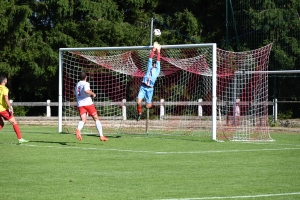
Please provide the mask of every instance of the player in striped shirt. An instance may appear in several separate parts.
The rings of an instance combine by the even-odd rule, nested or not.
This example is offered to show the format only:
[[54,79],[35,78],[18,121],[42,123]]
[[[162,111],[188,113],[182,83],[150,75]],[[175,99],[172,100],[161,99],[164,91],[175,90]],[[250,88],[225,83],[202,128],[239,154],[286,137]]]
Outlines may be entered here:
[[90,90],[90,85],[88,81],[87,83],[87,76],[86,72],[81,72],[80,79],[80,81],[76,84],[75,91],[77,101],[77,105],[81,120],[82,121],[79,121],[78,125],[75,131],[77,139],[82,141],[81,131],[80,133],[81,130],[84,126],[86,122],[88,114],[94,118],[95,124],[100,136],[100,140],[103,141],[108,141],[108,139],[103,135],[102,126],[102,125],[99,120],[98,116],[97,111],[91,97],[96,97],[96,94]]
[[9,90],[6,86],[7,82],[7,78],[4,76],[0,76],[0,131],[3,127],[4,125],[4,123],[3,119],[9,121],[12,125],[17,136],[19,144],[27,142],[29,142],[29,141],[22,138],[22,135],[18,124],[14,116],[13,115],[13,109],[9,101],[9,97],[8,96]]
[[[154,91],[154,85],[158,76],[159,76],[161,67],[160,64],[160,54],[161,46],[156,42],[155,42],[152,50],[149,57],[147,67],[147,71],[144,76],[142,80],[142,84],[139,91],[137,99],[137,110],[138,114],[137,117],[137,121],[139,121],[142,113],[142,102],[143,98],[145,98],[146,104],[146,108],[148,108],[148,109],[152,107],[152,99]],[[156,62],[152,63],[155,52],[156,52]]]

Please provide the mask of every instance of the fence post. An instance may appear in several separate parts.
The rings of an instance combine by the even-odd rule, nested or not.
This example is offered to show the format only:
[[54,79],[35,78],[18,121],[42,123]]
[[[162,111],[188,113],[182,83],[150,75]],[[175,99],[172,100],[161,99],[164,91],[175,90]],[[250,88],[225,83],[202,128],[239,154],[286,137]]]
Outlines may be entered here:
[[164,104],[164,99],[161,99],[160,102],[161,103],[160,106],[160,120],[163,120],[164,114],[164,107],[163,102]]
[[272,114],[274,123],[275,121],[275,99],[273,99],[272,109],[273,113]]
[[278,122],[277,121],[277,100],[278,99],[274,98],[273,103],[273,113],[274,123]]
[[122,109],[122,114],[123,120],[127,120],[126,109],[126,104],[125,106],[126,100],[127,99],[123,99],[122,102],[123,102]]
[[240,106],[239,105],[240,99],[236,99],[236,103],[235,107],[236,105],[235,110],[235,116],[238,117],[240,116]]
[[47,117],[51,117],[51,113],[50,102],[52,101],[48,100],[45,102],[47,103],[46,110],[46,115]]
[[[200,103],[198,106],[198,116],[203,116],[203,111],[202,106]],[[202,103],[203,100],[202,99],[198,99],[198,102],[201,103]]]

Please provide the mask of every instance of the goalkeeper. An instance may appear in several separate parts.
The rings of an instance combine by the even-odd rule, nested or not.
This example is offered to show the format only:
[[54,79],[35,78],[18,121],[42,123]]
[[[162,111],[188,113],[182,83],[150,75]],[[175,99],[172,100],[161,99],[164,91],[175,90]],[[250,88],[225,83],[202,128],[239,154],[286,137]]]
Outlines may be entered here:
[[[161,45],[156,42],[154,42],[153,48],[150,54],[147,66],[147,71],[144,76],[142,80],[142,84],[139,91],[137,98],[137,110],[138,114],[137,117],[137,121],[139,121],[142,113],[142,101],[144,97],[146,101],[146,108],[148,108],[148,109],[152,107],[152,100],[154,89],[155,88],[153,88],[157,78],[160,73],[160,55]],[[156,51],[156,62],[152,62],[155,53]]]

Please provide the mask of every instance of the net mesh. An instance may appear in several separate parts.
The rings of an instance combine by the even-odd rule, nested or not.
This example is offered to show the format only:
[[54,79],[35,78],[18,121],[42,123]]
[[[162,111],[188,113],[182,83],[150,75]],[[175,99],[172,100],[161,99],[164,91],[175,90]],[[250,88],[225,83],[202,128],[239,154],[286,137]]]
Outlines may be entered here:
[[268,74],[262,72],[267,72],[268,68],[269,55],[272,44],[266,46],[255,50],[244,52],[231,52],[218,49],[218,76],[217,93],[219,105],[219,121],[222,128],[222,132],[219,132],[219,137],[229,138],[233,140],[271,140],[269,133],[268,118]]
[[[154,86],[153,107],[148,110],[148,121],[147,117],[147,111],[144,106],[141,121],[137,122],[136,99],[146,69],[150,51],[150,47],[142,49],[133,49],[125,50],[102,50],[62,51],[63,75],[63,123],[66,128],[73,132],[79,120],[74,93],[75,84],[79,81],[80,71],[87,71],[92,91],[98,95],[93,100],[98,112],[105,133],[161,134],[180,135],[193,135],[211,138],[212,132],[212,47],[174,48],[161,48],[161,72]],[[269,53],[271,45],[252,51],[240,53],[224,51],[217,48],[218,61],[217,80],[218,118],[217,135],[219,139],[254,139],[269,139],[269,130],[266,122],[267,116],[267,74],[238,73],[243,72],[263,71],[267,70]],[[97,133],[91,117],[81,132],[86,133]],[[234,115],[239,108],[239,118]],[[235,103],[239,98],[239,106]]]

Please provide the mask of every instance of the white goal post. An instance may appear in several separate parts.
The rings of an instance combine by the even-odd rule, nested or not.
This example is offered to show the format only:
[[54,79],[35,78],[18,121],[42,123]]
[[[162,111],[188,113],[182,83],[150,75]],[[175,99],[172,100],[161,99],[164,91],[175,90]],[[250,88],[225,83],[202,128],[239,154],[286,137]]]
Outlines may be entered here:
[[[273,141],[269,133],[268,98],[268,64],[272,43],[255,50],[240,52],[226,51],[218,48],[215,43],[208,44],[196,44],[162,45],[161,54],[161,71],[154,86],[153,107],[147,110],[144,106],[140,122],[136,120],[137,113],[136,104],[136,99],[143,77],[147,70],[147,64],[152,46],[99,47],[87,48],[59,48],[59,117],[58,128],[61,133],[64,127],[67,132],[73,132],[79,120],[74,92],[74,86],[79,80],[79,74],[83,71],[87,72],[92,91],[98,94],[94,100],[103,128],[104,133],[151,134],[198,136],[216,140],[249,141]],[[81,132],[89,134],[95,133],[92,119]],[[153,60],[157,59],[155,54]]]
[[[120,69],[119,63],[114,63],[119,59],[119,55],[125,56],[126,52],[131,52],[129,57],[138,54],[141,58],[133,58],[134,62],[129,66],[127,65],[126,67],[138,68],[144,71],[144,66],[138,66],[140,61],[141,63],[148,60],[149,52],[152,48],[152,46],[126,46],[122,47],[102,47],[80,48],[59,48],[59,94],[58,98],[59,104],[58,113],[59,117],[58,126],[58,131],[62,133],[65,119],[75,117],[76,124],[79,119],[75,111],[74,116],[65,116],[63,109],[64,105],[75,105],[74,99],[70,103],[70,99],[64,98],[65,66],[73,65],[72,67],[78,68],[80,72],[84,67],[77,65],[90,65],[90,63],[114,70],[118,73],[124,74],[129,73],[128,70]],[[183,69],[181,70],[195,73],[186,67],[184,62],[190,62],[189,59],[201,56],[207,57],[202,62],[207,62],[210,73],[205,76],[211,76],[209,86],[211,95],[210,103],[211,105],[211,113],[209,114],[211,118],[211,138],[216,141],[217,125],[217,97],[216,93],[217,75],[217,47],[215,43],[209,44],[193,44],[171,45],[162,45],[162,70],[165,66],[164,63],[170,67],[178,67]],[[183,54],[189,50],[187,49],[193,49],[194,52],[189,56],[187,52],[182,58],[174,53]],[[79,61],[79,58],[73,58],[76,57],[84,57],[88,60],[87,62]],[[74,87],[78,79],[76,80],[72,80],[70,86]],[[106,57],[102,59],[112,59],[107,61],[105,61],[100,58],[104,53]],[[173,98],[173,105],[177,104],[177,99]],[[166,76],[167,73],[172,73],[164,71],[161,76]],[[67,61],[66,54],[70,54],[71,51],[71,58],[70,56]],[[197,103],[192,103],[186,103],[192,105],[200,105]],[[97,101],[95,104],[100,106],[101,102]],[[141,75],[137,73],[138,79]],[[111,102],[106,105],[115,104]],[[164,124],[165,126],[169,126],[171,124]],[[202,65],[197,63],[194,65]],[[167,101],[165,105],[169,105]],[[110,54],[112,56],[108,58]],[[125,63],[121,64],[125,66]],[[197,70],[196,68],[191,70]],[[169,103],[171,107],[172,103]],[[141,61],[141,59],[145,60]]]

